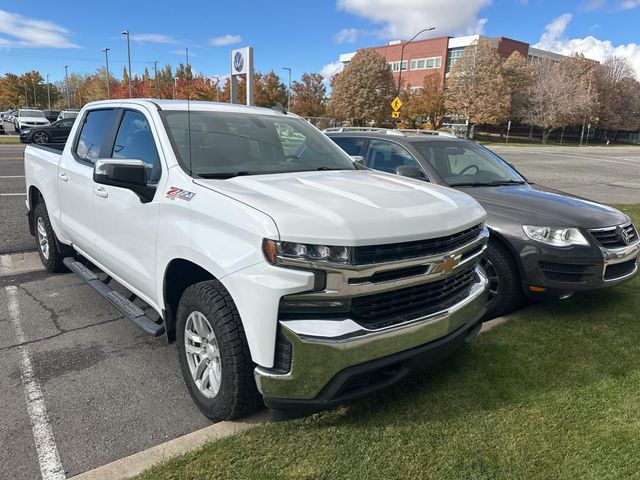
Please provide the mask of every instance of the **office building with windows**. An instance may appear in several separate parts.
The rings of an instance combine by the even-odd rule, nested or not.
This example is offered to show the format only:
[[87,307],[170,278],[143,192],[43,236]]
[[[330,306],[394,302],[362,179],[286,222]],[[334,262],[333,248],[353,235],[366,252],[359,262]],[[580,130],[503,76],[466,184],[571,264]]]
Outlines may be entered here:
[[[392,41],[383,46],[371,47],[377,52],[381,54],[387,61],[396,81],[402,68],[402,88],[418,89],[422,87],[425,76],[431,74],[437,74],[443,83],[451,68],[466,48],[477,43],[482,39],[492,42],[496,47],[500,56],[506,59],[516,50],[531,62],[538,61],[543,58],[548,58],[554,61],[560,61],[562,55],[531,47],[528,43],[503,37],[488,37],[480,35],[472,35],[459,37],[441,37],[415,41],[405,46],[402,65],[400,63],[403,40]],[[352,52],[340,55],[340,61],[343,65],[347,65],[356,53]]]

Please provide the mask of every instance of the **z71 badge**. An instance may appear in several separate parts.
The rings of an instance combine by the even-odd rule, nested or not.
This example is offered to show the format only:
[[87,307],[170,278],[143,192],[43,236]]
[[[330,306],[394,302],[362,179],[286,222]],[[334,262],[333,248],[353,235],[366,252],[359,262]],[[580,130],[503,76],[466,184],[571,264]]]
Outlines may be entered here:
[[177,198],[178,199],[189,201],[195,196],[195,193],[176,187],[172,187],[166,192],[166,197],[173,200]]

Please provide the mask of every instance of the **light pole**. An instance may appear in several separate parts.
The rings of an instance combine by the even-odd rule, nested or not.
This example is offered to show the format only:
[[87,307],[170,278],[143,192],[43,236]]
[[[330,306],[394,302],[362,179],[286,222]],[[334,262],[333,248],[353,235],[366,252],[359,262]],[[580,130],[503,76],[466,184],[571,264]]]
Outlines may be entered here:
[[177,87],[177,82],[179,77],[175,76],[177,77],[174,77],[173,90],[173,98],[175,101],[176,97]]
[[109,76],[110,78],[109,69],[108,52],[111,48],[105,48],[101,50],[105,53],[106,74],[106,82],[107,94],[107,98],[110,99],[110,83]]
[[424,29],[420,31],[416,34],[408,41],[404,43],[401,48],[401,55],[399,69],[398,86],[397,91],[397,95],[399,98],[401,87],[402,68],[403,62],[403,56],[405,47],[421,34],[427,31],[435,30],[435,26],[431,26]]
[[68,65],[66,65],[64,66],[65,70],[65,86],[67,101],[67,109],[70,109],[70,98],[69,94],[68,75]]
[[49,112],[51,109],[50,90],[50,85],[49,78],[50,74],[48,74],[46,75],[47,83],[47,91],[48,107]]
[[159,86],[157,74],[157,67],[158,61],[154,61],[154,78],[156,94],[156,98],[160,98],[159,90]]
[[283,69],[288,71],[288,96],[287,107],[287,111],[290,111],[291,107],[291,75],[292,69],[289,67],[282,67]]
[[27,85],[25,82],[24,86],[25,98],[25,108],[29,106],[28,103],[27,89]]
[[219,102],[219,84],[220,78],[217,76],[212,76],[211,79],[215,79],[216,81],[215,85],[216,91],[216,102]]
[[126,36],[127,41],[128,63],[128,82],[129,98],[132,98],[132,80],[131,75],[132,77],[131,64],[130,39],[130,35],[128,30],[126,30],[121,33]]
[[35,78],[32,83],[33,84],[34,100],[34,107],[38,108],[37,107],[37,98],[36,89],[36,85]]

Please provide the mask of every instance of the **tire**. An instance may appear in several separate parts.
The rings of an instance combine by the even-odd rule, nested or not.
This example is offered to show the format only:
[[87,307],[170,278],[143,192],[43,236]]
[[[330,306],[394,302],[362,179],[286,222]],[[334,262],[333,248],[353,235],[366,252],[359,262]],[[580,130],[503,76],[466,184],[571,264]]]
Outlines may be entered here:
[[230,420],[248,414],[258,407],[260,398],[255,383],[253,372],[255,366],[252,361],[239,314],[234,303],[226,289],[216,279],[195,284],[186,289],[179,302],[176,327],[177,349],[182,373],[188,389],[196,405],[205,416],[214,421]]
[[32,135],[32,139],[33,143],[40,144],[46,144],[50,142],[50,140],[49,136],[46,132],[38,131]]
[[524,296],[522,289],[520,274],[511,254],[503,244],[494,240],[490,240],[485,255],[481,260],[480,264],[489,280],[489,299],[487,305],[487,312],[484,319],[487,320],[510,313],[517,309],[523,304]]
[[54,273],[65,272],[67,270],[63,263],[63,259],[72,254],[72,250],[68,247],[61,245],[52,229],[45,203],[41,202],[36,205],[34,212],[34,218],[35,234],[38,251],[42,262],[45,267],[49,272]]

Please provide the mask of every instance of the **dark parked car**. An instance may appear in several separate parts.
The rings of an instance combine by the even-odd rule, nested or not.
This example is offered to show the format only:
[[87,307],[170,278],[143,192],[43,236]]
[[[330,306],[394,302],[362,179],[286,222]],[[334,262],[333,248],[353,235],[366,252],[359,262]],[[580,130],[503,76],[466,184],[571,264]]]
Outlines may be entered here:
[[324,132],[350,155],[363,157],[359,160],[370,168],[414,178],[462,190],[476,199],[488,212],[487,225],[491,233],[487,254],[482,264],[490,280],[490,295],[487,317],[502,315],[518,307],[525,296],[536,299],[568,296],[575,292],[615,285],[628,280],[636,274],[640,242],[638,232],[628,216],[616,209],[529,182],[512,166],[488,149],[473,142],[445,134],[408,132],[379,129],[329,129]]
[[35,143],[39,144],[58,143],[66,142],[76,118],[70,118],[61,120],[45,126],[27,128],[23,128],[20,134],[20,141],[23,143]]

